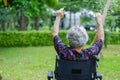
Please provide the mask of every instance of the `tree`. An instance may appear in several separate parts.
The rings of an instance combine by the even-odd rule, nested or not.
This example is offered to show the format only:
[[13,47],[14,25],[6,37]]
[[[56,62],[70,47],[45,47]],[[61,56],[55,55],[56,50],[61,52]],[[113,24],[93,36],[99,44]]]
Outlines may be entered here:
[[[0,14],[4,16],[6,14],[2,14],[3,10],[4,10],[8,9],[6,10],[12,9],[13,10],[14,8],[14,14],[16,14],[16,17],[14,17],[15,21],[17,16],[18,21],[17,19],[19,26],[18,24],[18,29],[21,30],[26,30],[27,26],[28,22],[29,24],[28,19],[30,19],[30,18],[35,20],[35,26],[36,24],[35,28],[36,27],[35,29],[38,29],[38,24],[37,26],[40,17],[42,13],[46,11],[45,6],[45,2],[43,0],[1,0],[0,3],[1,4],[3,5],[0,5],[1,8],[2,6],[2,9],[0,9],[1,13]],[[4,21],[3,19],[2,22],[3,24],[3,20],[5,23],[6,21],[3,17]],[[13,17],[10,18],[13,19]],[[2,2],[4,1],[4,3]]]
[[93,11],[97,11],[101,10],[101,9],[103,5],[101,5],[105,3],[105,1],[103,2],[100,1],[102,0],[60,0],[60,2],[56,8],[57,9],[63,7],[65,7],[65,9],[73,12],[79,11],[81,8],[85,8]]
[[113,0],[111,5],[110,14],[117,19],[115,19],[116,23],[116,25],[120,30],[120,25],[119,27],[120,23],[120,14],[119,16],[120,10],[120,5],[119,7],[120,3],[120,0]]
[[[48,8],[48,6],[47,6],[45,1],[52,1],[50,0],[0,0],[0,16],[3,16],[1,17],[0,18],[0,22],[2,26],[2,30],[5,30],[6,23],[9,24],[10,24],[12,20],[13,21],[12,23],[16,24],[16,21],[19,25],[16,27],[20,30],[26,30],[27,28],[27,24],[29,24],[29,21],[33,20],[34,24],[35,25],[37,26],[34,27],[37,31],[39,27],[39,21],[40,19],[48,21],[46,20],[49,15],[50,17],[50,13],[47,12]],[[65,7],[65,10],[68,11],[74,12],[74,13],[78,11],[83,8],[85,8],[91,10],[95,12],[102,12],[105,4],[107,2],[104,0],[59,0],[59,2],[54,9],[57,10],[62,7]],[[117,14],[120,9],[120,1],[118,0],[112,0],[112,3],[111,8],[108,13],[110,14],[108,15]],[[118,14],[117,16],[119,16]],[[48,16],[45,16],[46,15]],[[118,18],[119,20],[119,17]]]

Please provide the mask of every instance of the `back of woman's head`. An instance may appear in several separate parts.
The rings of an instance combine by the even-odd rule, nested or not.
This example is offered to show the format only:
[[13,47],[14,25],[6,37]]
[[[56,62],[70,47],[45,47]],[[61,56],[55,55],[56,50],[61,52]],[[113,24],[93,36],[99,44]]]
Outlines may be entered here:
[[68,32],[67,34],[67,38],[69,42],[70,46],[75,47],[83,46],[87,43],[88,39],[88,35],[85,29],[83,28],[85,27],[80,26],[82,27],[75,26],[73,27],[71,27]]

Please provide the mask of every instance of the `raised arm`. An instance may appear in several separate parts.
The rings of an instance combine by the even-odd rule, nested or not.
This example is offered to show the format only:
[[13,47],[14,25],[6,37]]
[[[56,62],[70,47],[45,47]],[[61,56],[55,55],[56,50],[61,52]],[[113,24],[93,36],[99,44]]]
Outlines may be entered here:
[[57,11],[56,16],[56,17],[53,28],[52,33],[52,38],[53,38],[58,35],[59,31],[59,27],[60,21],[64,14],[64,8],[61,8],[61,9]]
[[97,27],[97,32],[94,38],[93,43],[97,40],[100,39],[104,42],[104,33],[103,22],[102,18],[103,20],[102,16],[103,17],[100,13],[96,13],[96,17]]

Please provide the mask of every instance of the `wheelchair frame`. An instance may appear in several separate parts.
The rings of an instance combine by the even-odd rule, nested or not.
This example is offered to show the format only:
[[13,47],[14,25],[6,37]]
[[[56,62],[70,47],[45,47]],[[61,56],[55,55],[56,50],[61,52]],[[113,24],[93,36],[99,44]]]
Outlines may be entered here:
[[97,64],[97,63],[99,60],[97,56],[93,56],[93,60],[89,60],[77,61],[73,61],[63,60],[58,57],[60,56],[56,56],[56,61],[54,74],[53,71],[48,71],[48,75],[47,76],[48,80],[102,80],[102,76],[96,69],[98,65]]

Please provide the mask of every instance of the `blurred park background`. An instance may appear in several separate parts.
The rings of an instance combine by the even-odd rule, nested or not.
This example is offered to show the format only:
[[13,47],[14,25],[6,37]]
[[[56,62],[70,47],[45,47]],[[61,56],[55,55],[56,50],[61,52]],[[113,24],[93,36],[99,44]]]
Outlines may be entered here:
[[[52,70],[54,70],[55,56],[56,52],[54,50],[53,43],[51,37],[51,29],[52,29],[56,14],[56,10],[57,10],[63,7],[65,8],[65,14],[60,24],[60,30],[61,30],[59,35],[63,41],[64,43],[68,45],[68,43],[66,39],[66,33],[69,28],[73,26],[80,26],[80,25],[84,26],[87,31],[89,35],[89,40],[86,47],[84,48],[89,47],[89,46],[96,32],[97,25],[96,24],[94,16],[94,13],[98,12],[103,13],[103,10],[106,4],[107,0],[0,0],[0,75],[2,76],[3,80],[46,80],[47,78],[47,71],[51,69]],[[102,52],[103,54],[99,63],[100,63],[99,71],[103,74],[103,79],[106,80],[119,80],[120,78],[119,73],[120,75],[120,62],[119,64],[120,58],[120,0],[111,0],[111,2],[104,25],[105,35],[105,41]]]

